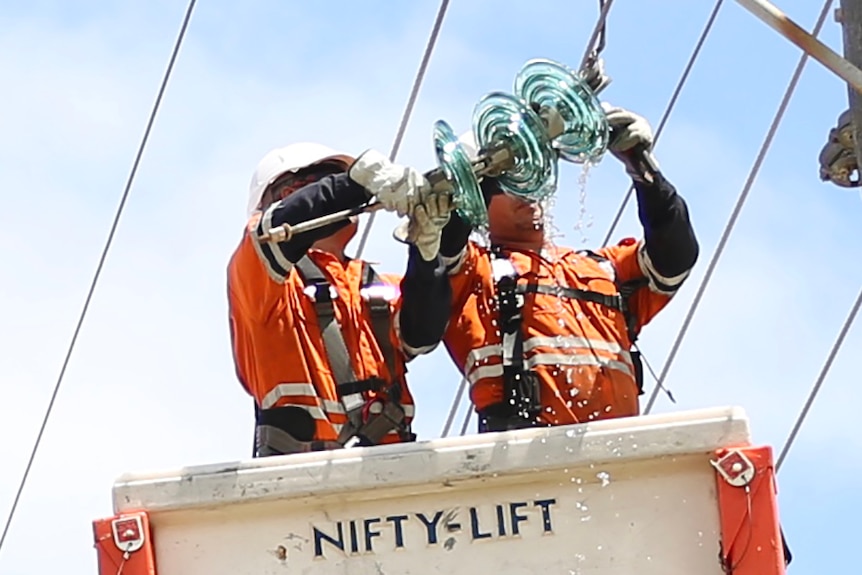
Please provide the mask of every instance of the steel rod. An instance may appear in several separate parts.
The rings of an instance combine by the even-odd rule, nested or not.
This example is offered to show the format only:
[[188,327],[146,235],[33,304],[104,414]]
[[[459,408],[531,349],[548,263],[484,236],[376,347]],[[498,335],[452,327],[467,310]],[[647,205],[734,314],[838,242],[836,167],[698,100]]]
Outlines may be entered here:
[[794,22],[775,6],[766,0],[736,0],[737,2],[823,65],[844,80],[858,92],[862,94],[862,70],[842,57]]

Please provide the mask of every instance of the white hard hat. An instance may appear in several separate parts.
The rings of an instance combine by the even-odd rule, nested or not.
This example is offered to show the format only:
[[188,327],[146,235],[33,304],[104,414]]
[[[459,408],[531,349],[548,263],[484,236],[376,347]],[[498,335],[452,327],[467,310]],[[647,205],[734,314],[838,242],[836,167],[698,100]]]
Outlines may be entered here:
[[263,157],[256,168],[250,183],[247,214],[251,215],[258,207],[264,192],[268,186],[285,173],[293,172],[329,159],[341,161],[346,166],[353,162],[352,156],[317,143],[303,142],[272,150]]

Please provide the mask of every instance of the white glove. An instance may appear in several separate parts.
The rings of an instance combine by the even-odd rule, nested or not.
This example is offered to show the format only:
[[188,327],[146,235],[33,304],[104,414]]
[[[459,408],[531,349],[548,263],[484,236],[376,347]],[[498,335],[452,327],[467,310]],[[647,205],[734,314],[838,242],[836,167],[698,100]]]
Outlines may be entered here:
[[429,186],[423,175],[418,171],[412,168],[395,164],[381,153],[375,150],[368,150],[357,158],[348,171],[349,178],[364,188],[382,204],[384,209],[395,212],[401,217],[411,213],[422,195]]
[[608,150],[625,165],[627,173],[636,181],[652,182],[660,168],[651,151],[654,141],[652,130],[648,121],[641,116],[630,111],[610,105],[606,102],[602,102],[602,107],[605,112],[609,125],[610,131]]
[[649,122],[641,116],[627,110],[610,105],[606,102],[602,102],[602,107],[606,114],[611,132],[608,148],[615,155],[626,152],[639,145],[651,150],[653,145],[653,135]]
[[449,221],[452,207],[451,199],[449,193],[428,193],[424,198],[422,203],[416,205],[411,214],[407,229],[407,241],[414,244],[419,251],[422,258],[426,261],[430,261],[437,257],[440,247],[442,230]]

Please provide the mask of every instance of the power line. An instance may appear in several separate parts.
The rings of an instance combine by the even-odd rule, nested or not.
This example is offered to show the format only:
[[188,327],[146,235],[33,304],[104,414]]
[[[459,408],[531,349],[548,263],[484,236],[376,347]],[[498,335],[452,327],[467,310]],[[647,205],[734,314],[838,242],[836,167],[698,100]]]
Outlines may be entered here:
[[468,408],[465,415],[460,431],[459,435],[464,436],[469,425],[469,423],[474,412],[474,410]]
[[[404,112],[389,155],[390,160],[394,161],[400,149],[404,134],[411,115],[434,48],[449,4],[449,0],[442,0],[438,10],[432,30],[424,51]],[[362,234],[357,252],[356,259],[360,258],[364,250],[370,231],[375,219],[376,211],[371,213]]]
[[[715,269],[719,258],[722,254],[764,160],[800,78],[805,65],[808,59],[808,54],[803,52],[786,90],[770,127],[728,221],[724,229],[715,252],[709,264],[682,325],[673,344],[656,386],[652,392],[645,410],[643,414],[648,414],[653,406],[659,391],[675,358],[681,343],[691,323],[692,319]],[[819,33],[832,5],[832,0],[826,0],[813,30],[812,34],[816,37]]]
[[600,9],[596,24],[586,46],[584,54],[581,60],[580,68],[583,69],[587,66],[592,56],[598,56],[604,48],[606,40],[606,24],[607,18],[614,0],[599,0]]
[[[656,129],[654,140],[654,145],[657,143],[674,108],[684,86],[707,38],[711,31],[724,0],[717,0],[698,39],[680,78],[675,87]],[[622,201],[602,242],[602,246],[607,246],[629,202],[634,191],[633,183],[628,189]],[[662,387],[647,359],[646,355],[641,352],[641,357],[649,368],[650,373],[659,386]],[[665,391],[673,402],[673,397],[670,391]]]
[[462,397],[466,388],[467,381],[466,377],[462,377],[460,383],[453,400],[446,420],[440,435],[442,437],[446,437],[451,429],[456,413],[461,402]]
[[105,262],[139,166],[153,124],[187,29],[196,1],[190,0],[164,76],[129,175],[100,258],[60,371],[27,464],[5,524],[0,541],[0,551],[4,543],[30,472],[71,357]]
[[846,336],[854,321],[862,303],[862,291],[861,289],[840,331],[814,384],[800,413],[781,451],[776,463],[776,474],[780,469],[783,462],[788,454],[799,431],[828,373],[837,354],[841,347]]
[[[688,78],[695,62],[707,37],[710,33],[723,1],[717,0],[702,32],[666,107],[655,132],[654,144],[658,142],[667,121],[675,106],[682,89]],[[635,189],[633,185],[628,189],[604,239],[602,245],[607,246]]]

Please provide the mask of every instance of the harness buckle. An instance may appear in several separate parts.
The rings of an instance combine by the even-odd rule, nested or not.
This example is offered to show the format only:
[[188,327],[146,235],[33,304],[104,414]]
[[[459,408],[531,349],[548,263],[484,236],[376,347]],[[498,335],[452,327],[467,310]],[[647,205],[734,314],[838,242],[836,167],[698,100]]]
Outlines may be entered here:
[[315,303],[319,303],[330,302],[339,298],[336,287],[328,283],[314,283],[309,285],[308,285],[303,289],[303,293]]
[[370,419],[379,415],[384,411],[384,401],[378,398],[376,398],[366,402],[362,407],[361,418],[363,423],[367,423]]
[[536,373],[526,370],[509,370],[503,369],[510,372],[504,374],[504,397],[503,402],[506,410],[513,418],[534,421],[541,413],[541,403],[539,379]]
[[400,437],[408,441],[411,436],[415,439],[405,421],[405,411],[398,403],[376,399],[367,402],[361,409],[360,419],[361,423],[343,443],[344,447],[367,446],[379,445],[386,434],[393,430],[397,431]]

